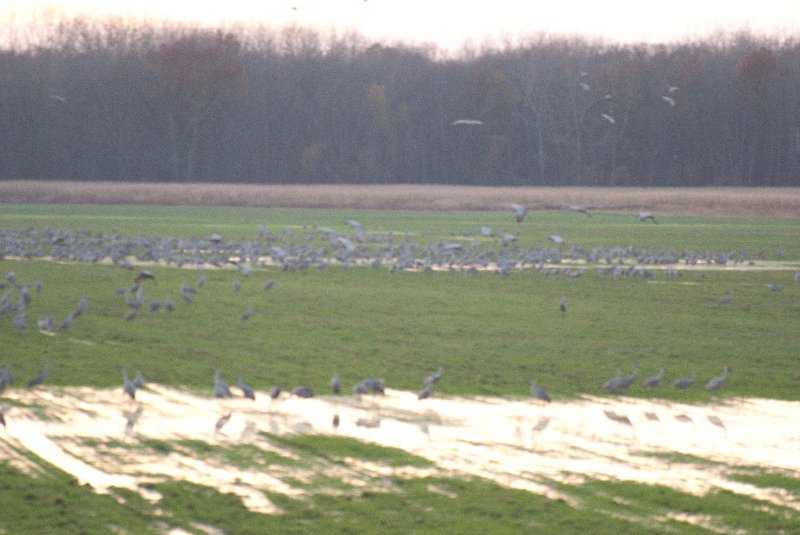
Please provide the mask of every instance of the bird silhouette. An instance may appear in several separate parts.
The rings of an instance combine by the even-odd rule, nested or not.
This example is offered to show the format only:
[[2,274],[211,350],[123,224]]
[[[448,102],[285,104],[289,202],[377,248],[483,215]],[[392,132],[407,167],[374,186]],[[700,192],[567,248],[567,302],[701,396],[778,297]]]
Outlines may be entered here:
[[532,396],[538,399],[547,403],[551,402],[551,399],[547,391],[542,387],[538,385],[533,378],[530,382],[530,392]]
[[30,388],[41,384],[48,378],[49,374],[49,368],[46,364],[43,369],[33,378],[29,381],[27,386]]
[[693,372],[690,378],[682,378],[674,381],[673,386],[679,389],[684,389],[689,387],[693,385],[696,381],[696,374],[697,373]]
[[511,206],[515,213],[516,220],[519,224],[522,222],[527,212],[528,208],[525,206],[518,204],[512,204]]
[[430,397],[432,393],[433,389],[433,383],[429,383],[417,394],[418,400],[420,400],[425,399]]
[[229,385],[221,379],[221,372],[218,368],[216,371],[215,369],[214,384],[214,391],[215,397],[220,398],[228,398],[232,397]]
[[660,368],[658,375],[647,377],[642,384],[646,387],[652,388],[658,385],[664,376],[664,368]]
[[725,366],[722,375],[714,377],[707,382],[704,388],[708,391],[718,390],[720,388],[726,383],[728,375],[728,366]]
[[479,126],[484,124],[482,121],[474,119],[458,119],[451,122],[451,126]]
[[255,393],[253,388],[245,383],[243,377],[241,376],[239,377],[238,386],[242,392],[243,396],[251,400],[255,400]]

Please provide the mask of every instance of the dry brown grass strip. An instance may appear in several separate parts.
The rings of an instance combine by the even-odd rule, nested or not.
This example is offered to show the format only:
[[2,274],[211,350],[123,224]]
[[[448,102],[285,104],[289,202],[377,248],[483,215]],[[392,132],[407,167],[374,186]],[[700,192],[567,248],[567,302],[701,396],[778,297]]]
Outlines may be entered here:
[[195,183],[140,183],[12,180],[0,182],[0,201],[8,203],[57,203],[191,205],[399,210],[483,211],[508,209],[510,203],[524,204],[533,209],[560,210],[572,205],[582,205],[597,211],[650,211],[662,214],[698,215],[761,216],[789,218],[800,217],[800,188],[601,188],[579,187],[483,187],[427,185],[274,185]]

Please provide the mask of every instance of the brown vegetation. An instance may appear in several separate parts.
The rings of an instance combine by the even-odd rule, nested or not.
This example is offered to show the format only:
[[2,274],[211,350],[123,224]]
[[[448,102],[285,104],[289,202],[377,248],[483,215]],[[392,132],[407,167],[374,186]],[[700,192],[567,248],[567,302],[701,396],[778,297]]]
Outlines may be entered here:
[[664,214],[793,217],[800,217],[800,188],[606,188],[574,187],[488,187],[421,185],[271,185],[196,183],[136,183],[14,180],[0,182],[0,201],[11,203],[206,205],[255,207],[326,208],[390,210],[412,210],[475,211],[508,209],[510,203],[522,203],[534,209],[559,210],[572,205],[581,205],[595,211],[631,211],[646,210]]

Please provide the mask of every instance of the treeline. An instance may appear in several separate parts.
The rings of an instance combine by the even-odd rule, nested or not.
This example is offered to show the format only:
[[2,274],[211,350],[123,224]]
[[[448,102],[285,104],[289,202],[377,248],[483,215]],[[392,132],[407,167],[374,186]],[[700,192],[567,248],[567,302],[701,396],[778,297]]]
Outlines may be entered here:
[[9,46],[0,52],[0,178],[230,182],[243,183],[429,183],[491,185],[703,186],[798,186],[800,174],[800,43],[741,35],[667,46],[624,46],[545,37],[517,46],[468,53],[455,59],[438,57],[435,49],[370,44],[353,35],[329,38],[297,28],[235,32],[161,28],[76,20],[56,25],[36,46]]

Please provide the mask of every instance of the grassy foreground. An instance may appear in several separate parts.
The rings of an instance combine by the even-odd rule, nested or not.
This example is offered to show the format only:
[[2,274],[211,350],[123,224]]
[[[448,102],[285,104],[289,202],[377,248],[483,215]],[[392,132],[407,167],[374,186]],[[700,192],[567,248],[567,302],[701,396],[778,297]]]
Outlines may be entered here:
[[[6,349],[0,365],[9,366],[21,385],[49,362],[49,385],[121,386],[120,368],[141,369],[149,381],[183,386],[211,396],[213,369],[221,368],[231,383],[242,373],[255,388],[307,384],[323,392],[335,370],[347,388],[367,377],[382,377],[390,387],[418,391],[425,376],[440,366],[446,368],[437,395],[528,396],[528,380],[533,376],[555,399],[602,393],[601,383],[636,362],[643,377],[665,367],[668,384],[652,391],[635,384],[628,395],[690,401],[711,401],[735,395],[800,400],[800,287],[793,282],[794,270],[689,272],[678,278],[659,272],[651,279],[615,279],[589,270],[577,279],[528,271],[504,277],[491,273],[391,273],[386,269],[310,269],[293,273],[265,267],[246,277],[232,269],[205,271],[206,285],[189,305],[179,298],[181,284],[195,285],[199,271],[154,266],[155,281],[145,283],[146,299],[174,298],[175,312],[141,310],[134,321],[122,320],[128,306],[114,289],[131,284],[135,273],[115,267],[2,259],[0,273],[15,272],[19,281],[42,281],[42,292],[35,293],[27,314],[34,320],[41,312],[62,319],[86,295],[90,309],[67,330],[48,337],[33,328],[21,333],[12,328],[10,315],[0,316],[0,343]],[[497,533],[554,530],[560,533],[659,533],[666,527],[681,533],[705,533],[708,529],[680,520],[686,516],[712,518],[711,524],[755,534],[800,531],[798,512],[719,492],[700,500],[669,489],[619,482],[594,482],[565,489],[583,504],[578,507],[479,480],[410,478],[392,480],[392,492],[363,491],[340,496],[319,494],[304,500],[270,496],[286,513],[274,517],[248,512],[237,497],[179,482],[153,486],[164,498],[155,506],[124,490],[114,496],[97,496],[54,469],[33,480],[0,462],[0,511],[18,511],[21,516],[0,515],[0,533],[50,533],[165,532],[167,525],[198,533],[208,524],[226,533],[252,533],[271,528],[284,533],[464,533],[482,531]],[[190,237],[219,233],[231,239],[256,239],[262,226],[275,233],[320,225],[346,232],[348,219],[357,219],[373,235],[404,234],[419,242],[455,239],[484,225],[519,235],[519,246],[546,245],[546,237],[554,232],[583,247],[633,246],[653,249],[743,251],[792,266],[800,266],[800,222],[793,220],[716,218],[663,218],[658,225],[638,223],[631,215],[611,214],[534,213],[518,226],[508,212],[402,212],[117,206],[60,206],[16,205],[5,205],[0,218],[0,228],[66,228],[127,235]],[[419,461],[379,447],[298,437],[281,444],[309,457],[355,456],[391,464],[414,464]],[[725,388],[713,394],[697,387],[681,392],[667,385],[695,371],[702,382],[728,365],[732,372]],[[741,474],[744,481],[798,495],[797,478],[754,471]],[[716,305],[721,295],[734,292],[730,305]],[[244,323],[239,316],[252,303],[254,315]],[[562,295],[569,308],[563,318],[558,309]],[[768,290],[770,282],[782,286],[780,293]],[[262,289],[269,278],[276,282],[270,291]],[[673,519],[653,524],[653,516]]]

